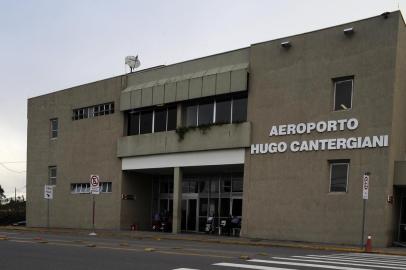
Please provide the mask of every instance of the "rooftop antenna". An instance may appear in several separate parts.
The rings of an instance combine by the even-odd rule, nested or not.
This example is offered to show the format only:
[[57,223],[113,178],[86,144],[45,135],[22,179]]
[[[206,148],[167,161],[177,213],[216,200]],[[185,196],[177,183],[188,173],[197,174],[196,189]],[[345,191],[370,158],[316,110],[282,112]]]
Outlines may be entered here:
[[125,59],[125,64],[127,64],[130,68],[130,73],[132,73],[134,69],[138,68],[140,66],[140,62],[138,58],[138,54],[137,56],[126,56]]

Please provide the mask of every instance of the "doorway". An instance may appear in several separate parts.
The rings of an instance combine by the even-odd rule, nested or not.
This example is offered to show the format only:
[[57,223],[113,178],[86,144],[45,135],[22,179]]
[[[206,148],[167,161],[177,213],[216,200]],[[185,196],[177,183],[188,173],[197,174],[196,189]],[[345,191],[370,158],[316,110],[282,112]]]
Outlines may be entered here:
[[181,209],[182,214],[181,221],[181,230],[183,231],[196,232],[197,230],[197,214],[198,208],[197,199],[193,198],[191,199],[184,199],[182,200]]

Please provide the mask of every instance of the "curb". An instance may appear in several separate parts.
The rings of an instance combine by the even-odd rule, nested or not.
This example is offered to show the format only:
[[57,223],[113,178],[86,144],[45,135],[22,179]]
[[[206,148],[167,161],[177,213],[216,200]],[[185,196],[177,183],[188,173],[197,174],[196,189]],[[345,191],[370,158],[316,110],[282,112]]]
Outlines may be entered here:
[[[247,246],[268,247],[291,248],[314,250],[333,251],[343,252],[364,253],[364,249],[357,247],[347,247],[323,245],[318,244],[316,245],[300,243],[263,242],[253,242],[248,239],[248,241],[208,238],[210,239],[197,238],[188,236],[184,237],[159,235],[148,234],[144,235],[122,234],[109,231],[100,231],[97,237],[106,237],[110,236],[113,237],[138,239],[164,240],[187,241],[205,243],[212,243],[232,245],[242,245]],[[0,227],[0,229],[12,231],[51,233],[66,233],[87,234],[87,230],[65,229],[51,229],[19,227],[20,228],[12,227]],[[399,252],[381,249],[375,249],[368,253],[373,254],[405,256],[406,256],[406,248],[404,252]]]

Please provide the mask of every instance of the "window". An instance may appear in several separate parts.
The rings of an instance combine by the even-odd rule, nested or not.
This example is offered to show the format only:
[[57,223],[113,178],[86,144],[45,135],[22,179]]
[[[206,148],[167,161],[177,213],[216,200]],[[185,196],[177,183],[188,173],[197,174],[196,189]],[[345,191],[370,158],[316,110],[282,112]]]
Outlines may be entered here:
[[111,193],[112,191],[112,182],[100,182],[100,192],[103,193]]
[[154,132],[159,132],[166,131],[167,117],[167,109],[159,109],[154,111]]
[[346,192],[347,190],[348,175],[349,167],[349,160],[332,160],[334,161],[330,161],[330,192]]
[[[90,192],[90,183],[72,183],[71,186],[71,193],[74,194],[89,194]],[[112,182],[100,182],[99,185],[100,189],[100,193],[111,193],[112,191]]]
[[160,132],[172,130],[176,130],[177,114],[177,106],[171,106],[169,107],[159,107],[155,109],[152,109],[140,111],[131,111],[127,113],[128,119],[127,134],[128,136],[142,134]]
[[140,115],[140,134],[152,133],[152,128],[153,122],[152,124],[153,116],[153,111],[142,111]]
[[352,108],[352,103],[353,81],[353,77],[344,77],[346,78],[342,78],[334,79],[334,111],[348,110],[348,109]]
[[56,118],[52,118],[54,119],[50,119],[50,138],[53,139],[57,138],[58,136],[58,119]]
[[233,99],[232,106],[232,122],[234,123],[245,122],[247,118],[247,98],[240,98],[236,99]]
[[231,100],[225,100],[221,101],[216,101],[216,117],[215,122],[218,123],[230,123],[231,121]]
[[203,101],[193,103],[185,106],[183,110],[184,118],[183,125],[187,127],[192,127],[196,126],[207,125],[215,123],[221,124],[245,122],[247,118],[247,99],[246,95],[239,95],[216,97],[216,101],[207,101],[207,98]]
[[135,112],[131,112],[129,113],[128,114],[128,133],[127,131],[128,136],[134,135],[138,135],[139,133],[139,117],[140,113],[139,112],[133,113]]
[[214,103],[213,102],[209,102],[207,103],[203,103],[199,104],[198,109],[198,126],[211,124],[213,123],[214,107]]
[[176,129],[177,121],[177,107],[175,106],[168,108],[167,127],[167,131],[171,130],[175,130]]
[[197,115],[198,105],[189,105],[185,107],[185,126],[190,127],[197,126]]
[[243,175],[241,174],[236,174],[232,176],[232,192],[243,192]]
[[55,166],[49,166],[48,169],[48,184],[51,185],[56,185],[57,177],[57,167]]
[[114,113],[114,102],[110,102],[108,103],[100,104],[88,107],[73,109],[73,113],[72,120],[77,120],[95,117],[98,116],[106,115]]

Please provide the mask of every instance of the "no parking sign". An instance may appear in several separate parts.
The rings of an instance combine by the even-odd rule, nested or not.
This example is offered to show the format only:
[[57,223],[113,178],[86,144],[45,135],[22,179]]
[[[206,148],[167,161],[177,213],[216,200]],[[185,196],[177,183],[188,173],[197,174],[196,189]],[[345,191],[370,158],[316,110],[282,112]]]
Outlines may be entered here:
[[100,193],[99,178],[99,176],[97,175],[91,175],[90,178],[90,193],[92,194],[96,194],[96,195]]
[[363,199],[366,200],[368,199],[369,187],[369,175],[365,174],[363,177]]

